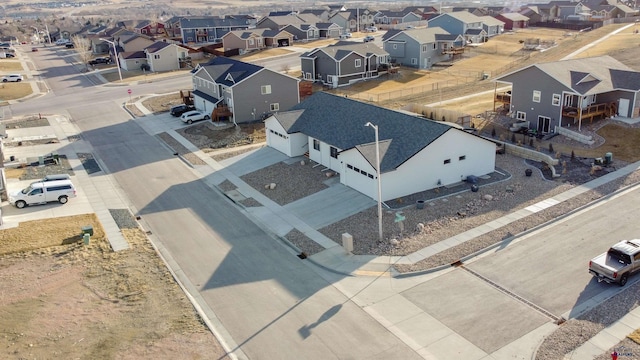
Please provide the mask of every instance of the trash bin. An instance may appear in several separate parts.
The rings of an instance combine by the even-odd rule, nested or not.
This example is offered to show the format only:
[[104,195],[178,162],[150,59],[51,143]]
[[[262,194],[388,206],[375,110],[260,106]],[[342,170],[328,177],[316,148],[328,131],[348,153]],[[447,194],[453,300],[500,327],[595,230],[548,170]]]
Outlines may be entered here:
[[86,234],[90,234],[88,235],[93,236],[94,233],[93,228],[91,225],[89,225],[81,227],[81,231],[83,235]]
[[528,177],[530,177],[532,174],[532,170],[530,169],[526,169],[525,171],[525,175]]
[[611,164],[613,160],[612,157],[613,156],[611,152],[607,152],[605,155],[604,160],[604,164],[607,165]]
[[12,162],[15,161],[15,156],[11,155],[10,157],[10,161]]
[[90,234],[86,233],[84,234],[83,235],[83,241],[84,245],[89,245],[90,241]]
[[423,209],[424,207],[425,201],[423,200],[417,200],[416,203],[416,208],[419,209]]

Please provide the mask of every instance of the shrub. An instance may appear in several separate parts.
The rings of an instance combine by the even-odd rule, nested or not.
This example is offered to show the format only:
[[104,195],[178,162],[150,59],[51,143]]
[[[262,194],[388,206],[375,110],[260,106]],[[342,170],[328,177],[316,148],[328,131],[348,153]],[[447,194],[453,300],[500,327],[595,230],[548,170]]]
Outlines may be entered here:
[[549,153],[553,154],[554,153],[554,149],[552,143],[549,143],[549,149],[548,147]]

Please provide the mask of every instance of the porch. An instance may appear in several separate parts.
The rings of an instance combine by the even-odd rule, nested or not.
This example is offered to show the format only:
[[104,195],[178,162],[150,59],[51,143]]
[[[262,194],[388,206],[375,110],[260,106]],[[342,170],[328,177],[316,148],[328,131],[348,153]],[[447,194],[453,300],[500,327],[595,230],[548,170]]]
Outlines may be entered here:
[[214,109],[211,114],[211,117],[212,121],[218,121],[222,120],[229,119],[233,116],[233,112],[229,110],[228,106],[225,105],[221,103],[217,103],[219,104]]

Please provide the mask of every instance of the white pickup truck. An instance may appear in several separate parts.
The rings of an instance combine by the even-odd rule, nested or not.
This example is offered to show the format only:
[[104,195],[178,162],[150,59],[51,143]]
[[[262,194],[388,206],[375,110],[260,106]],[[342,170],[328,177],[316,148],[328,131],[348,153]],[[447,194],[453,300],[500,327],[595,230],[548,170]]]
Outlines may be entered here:
[[618,283],[621,287],[627,283],[629,276],[636,272],[640,271],[640,239],[622,241],[613,245],[608,251],[592,259],[589,263],[589,273],[596,277],[599,281],[604,281],[608,283]]

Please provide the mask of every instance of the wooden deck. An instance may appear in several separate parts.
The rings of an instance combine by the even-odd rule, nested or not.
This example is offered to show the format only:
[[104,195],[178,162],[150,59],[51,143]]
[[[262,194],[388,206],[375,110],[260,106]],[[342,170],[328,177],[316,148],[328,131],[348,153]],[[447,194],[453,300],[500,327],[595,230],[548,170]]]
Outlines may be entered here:
[[506,92],[502,92],[504,93],[496,93],[494,98],[495,102],[497,102],[505,104],[510,104],[511,100],[511,94]]
[[573,107],[564,107],[562,113],[563,117],[567,117],[572,118],[574,123],[584,120],[588,119],[591,123],[594,118],[599,116],[608,117],[614,116],[617,112],[617,106],[615,102],[610,103],[606,103],[594,104],[581,109]]

